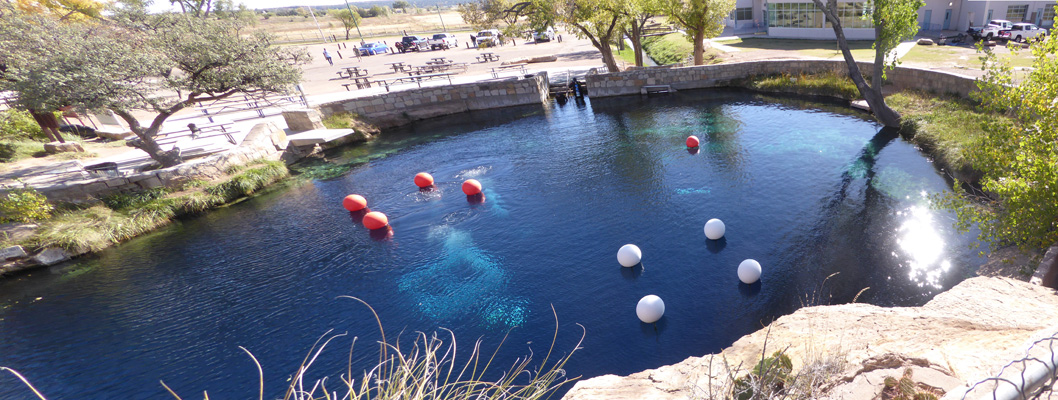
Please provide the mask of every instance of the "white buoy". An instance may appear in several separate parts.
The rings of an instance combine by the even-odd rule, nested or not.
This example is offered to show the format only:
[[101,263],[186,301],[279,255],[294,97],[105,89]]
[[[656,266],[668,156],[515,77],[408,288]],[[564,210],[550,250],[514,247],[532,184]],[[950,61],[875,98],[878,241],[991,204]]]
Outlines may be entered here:
[[707,238],[712,240],[716,240],[720,239],[725,235],[726,229],[725,224],[719,219],[715,218],[708,220],[704,227],[704,232]]
[[641,262],[642,254],[641,250],[635,244],[626,244],[620,248],[617,254],[617,258],[620,264],[625,267],[633,267]]
[[662,299],[655,295],[646,295],[638,303],[636,309],[636,314],[641,321],[645,323],[653,323],[659,320],[663,315],[665,311],[665,305]]
[[747,284],[752,284],[758,281],[762,273],[761,265],[755,260],[751,259],[747,259],[739,264],[737,272],[740,281]]

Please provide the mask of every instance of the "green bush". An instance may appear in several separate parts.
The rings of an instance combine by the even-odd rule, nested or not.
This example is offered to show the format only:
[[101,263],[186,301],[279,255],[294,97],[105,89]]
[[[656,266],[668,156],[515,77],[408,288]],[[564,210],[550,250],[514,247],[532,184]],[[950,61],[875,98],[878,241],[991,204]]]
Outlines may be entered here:
[[[642,42],[645,53],[659,65],[667,65],[687,62],[693,56],[693,44],[687,40],[685,35],[676,33],[667,35],[647,37]],[[703,58],[705,64],[714,64],[720,62],[719,51],[707,46],[704,51]]]
[[756,78],[749,82],[747,86],[753,89],[764,91],[770,91],[787,92],[810,95],[820,95],[837,97],[850,100],[859,98],[860,94],[854,83],[844,75],[832,72],[813,75],[796,75],[785,74]]
[[139,192],[126,192],[109,195],[102,198],[101,201],[108,207],[114,210],[138,209],[155,200],[165,197],[170,191],[164,188],[158,188]]
[[353,122],[356,116],[347,112],[339,112],[327,116],[321,121],[326,128],[331,129],[349,129],[353,128]]
[[0,222],[27,222],[46,219],[50,217],[53,210],[53,205],[49,204],[46,197],[35,190],[30,188],[24,188],[20,189],[13,189],[9,191],[0,198]]
[[28,112],[14,109],[0,111],[0,140],[21,140],[48,141],[46,137],[37,123]]

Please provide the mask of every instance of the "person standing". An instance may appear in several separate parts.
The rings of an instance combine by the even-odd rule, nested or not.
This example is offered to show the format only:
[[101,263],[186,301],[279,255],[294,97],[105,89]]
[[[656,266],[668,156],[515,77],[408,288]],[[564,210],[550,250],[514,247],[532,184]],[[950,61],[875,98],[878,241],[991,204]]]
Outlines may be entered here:
[[333,66],[333,61],[331,56],[325,47],[323,50],[324,59],[325,58],[329,64]]

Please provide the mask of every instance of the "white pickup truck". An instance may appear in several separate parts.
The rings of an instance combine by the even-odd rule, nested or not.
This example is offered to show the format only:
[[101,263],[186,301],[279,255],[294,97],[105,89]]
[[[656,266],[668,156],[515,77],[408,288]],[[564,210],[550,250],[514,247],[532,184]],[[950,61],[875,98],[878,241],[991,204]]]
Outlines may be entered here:
[[[1041,35],[1046,37],[1047,33],[1046,29],[1040,28],[1034,24],[1028,23],[1015,23],[1010,29],[1008,39],[1013,40],[1017,42],[1021,42],[1036,38]],[[1042,40],[1042,37],[1038,38]]]
[[438,33],[428,40],[428,44],[432,50],[441,49],[454,48],[458,47],[458,42],[454,34],[447,33]]
[[982,29],[979,33],[980,37],[986,40],[993,40],[1002,37],[1001,32],[1006,31],[1011,29],[1013,25],[1010,21],[1004,20],[990,20]]

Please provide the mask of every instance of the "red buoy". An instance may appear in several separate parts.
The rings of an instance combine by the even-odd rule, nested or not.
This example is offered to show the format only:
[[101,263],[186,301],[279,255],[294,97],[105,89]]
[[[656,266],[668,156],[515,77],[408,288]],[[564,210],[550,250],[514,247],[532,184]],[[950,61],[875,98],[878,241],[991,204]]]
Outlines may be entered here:
[[688,148],[692,148],[699,147],[700,143],[699,138],[693,135],[690,135],[686,140],[686,145]]
[[364,209],[367,205],[367,201],[363,196],[352,194],[345,197],[342,203],[344,208],[350,211],[358,211]]
[[474,179],[467,179],[462,185],[462,190],[467,196],[473,195],[480,194],[482,189],[480,182]]
[[426,188],[432,186],[434,183],[434,179],[429,173],[425,172],[420,172],[414,176],[414,181],[417,186],[421,188]]
[[370,230],[374,230],[384,228],[388,225],[388,217],[384,214],[380,212],[370,212],[365,215],[363,219],[363,223],[366,228]]

